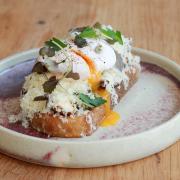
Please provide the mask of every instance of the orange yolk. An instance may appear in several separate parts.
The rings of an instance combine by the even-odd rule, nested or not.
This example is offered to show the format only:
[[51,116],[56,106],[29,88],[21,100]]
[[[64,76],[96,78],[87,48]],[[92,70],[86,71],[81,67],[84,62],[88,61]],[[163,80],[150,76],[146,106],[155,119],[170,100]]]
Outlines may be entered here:
[[111,104],[110,95],[106,90],[103,89],[99,89],[101,90],[97,90],[96,93],[100,95],[101,97],[107,101],[105,105],[105,111],[106,113],[102,123],[101,122],[101,126],[105,127],[108,126],[114,125],[119,121],[120,117],[120,115],[116,112],[111,110],[110,106],[111,108]]
[[107,101],[105,105],[105,111],[106,113],[102,123],[101,126],[106,126],[115,125],[118,121],[120,118],[119,114],[118,113],[111,110],[110,105],[111,107],[110,94],[104,89],[99,89],[99,86],[101,78],[101,73],[97,71],[93,61],[87,56],[80,51],[73,50],[76,54],[82,57],[89,67],[91,75],[90,76],[88,79],[88,83],[89,83],[92,89],[92,91],[96,93],[100,96]]
[[86,62],[89,67],[91,75],[90,76],[88,79],[88,83],[89,83],[92,89],[92,91],[96,91],[96,89],[98,89],[101,78],[101,73],[96,71],[96,68],[93,62],[89,57],[85,55],[80,51],[73,50],[76,54],[82,57],[85,62]]

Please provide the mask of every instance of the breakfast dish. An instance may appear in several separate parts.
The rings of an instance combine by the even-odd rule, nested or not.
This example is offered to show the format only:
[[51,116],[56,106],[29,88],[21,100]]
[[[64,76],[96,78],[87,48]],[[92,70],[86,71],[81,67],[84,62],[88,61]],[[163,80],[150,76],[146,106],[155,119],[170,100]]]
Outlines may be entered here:
[[39,51],[39,55],[32,70],[32,73],[26,76],[24,85],[22,87],[20,103],[21,109],[21,117],[22,125],[26,127],[30,126],[37,130],[50,136],[61,137],[81,137],[91,135],[99,126],[107,125],[109,121],[116,123],[120,118],[119,114],[113,111],[113,107],[117,105],[121,99],[137,80],[140,72],[140,58],[131,53],[132,48],[130,39],[125,37],[118,31],[114,30],[111,26],[107,26],[97,23],[93,26],[70,29],[68,36],[64,41],[57,38],[53,38],[45,42],[45,45]]
[[143,158],[158,152],[166,148],[178,140],[180,136],[179,132],[180,126],[179,120],[180,116],[179,110],[180,108],[180,69],[179,65],[165,57],[153,52],[137,48],[133,48],[133,54],[141,57],[141,72],[136,83],[113,109],[120,114],[121,118],[115,125],[110,126],[110,120],[105,125],[104,121],[102,126],[109,125],[105,127],[99,126],[97,130],[92,135],[81,138],[66,138],[50,137],[46,134],[42,133],[31,127],[30,122],[28,128],[26,123],[22,125],[22,121],[15,122],[16,118],[21,119],[19,112],[23,110],[20,106],[21,97],[19,99],[19,93],[24,82],[24,77],[31,73],[36,60],[39,49],[34,49],[19,53],[2,60],[0,64],[0,132],[1,136],[0,141],[0,152],[12,157],[26,161],[50,166],[75,168],[96,167],[119,164]]

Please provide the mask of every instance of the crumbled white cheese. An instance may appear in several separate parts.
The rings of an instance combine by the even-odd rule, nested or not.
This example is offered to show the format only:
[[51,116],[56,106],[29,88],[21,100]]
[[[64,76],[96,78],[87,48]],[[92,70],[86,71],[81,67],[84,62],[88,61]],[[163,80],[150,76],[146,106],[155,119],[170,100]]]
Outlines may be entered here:
[[127,89],[129,82],[129,78],[126,74],[124,70],[121,71],[115,68],[111,68],[111,69],[104,71],[102,75],[102,79],[106,88],[106,89],[111,95],[111,99],[114,105],[116,105],[118,102],[118,96],[116,92],[115,87],[117,85],[123,85],[124,89]]
[[11,123],[15,123],[21,120],[22,118],[22,113],[20,113],[16,115],[10,115],[8,118],[8,122]]
[[[42,86],[47,79],[52,76],[49,73],[45,74],[39,74],[35,72],[25,77],[25,82],[23,86],[23,90],[24,89],[26,93],[23,95],[22,96],[20,100],[20,106],[22,110],[22,116],[21,121],[25,121],[29,118],[32,119],[34,115],[34,113],[38,112],[42,112],[46,105],[46,101],[34,101],[34,98],[38,96],[44,95],[44,91],[43,86]],[[23,123],[26,124],[26,122]]]
[[117,42],[112,45],[112,46],[117,54],[117,61],[121,61],[124,67],[122,67],[128,69],[133,68],[141,70],[140,69],[140,57],[133,55],[131,51],[132,51],[132,39],[130,38],[126,38],[126,37],[122,35],[123,45],[122,45]]
[[25,82],[23,86],[24,89],[26,90],[34,88],[37,88],[42,90],[43,86],[42,88],[42,84],[46,81],[47,81],[47,77],[41,74],[39,74],[35,72],[36,73],[33,73],[25,77]]
[[[47,81],[47,77],[42,74],[32,73],[32,74],[26,77],[26,81],[23,87],[27,92],[23,95],[22,95],[20,104],[22,111],[23,117],[26,117],[27,120],[33,118],[34,114],[39,112],[44,113],[50,112],[53,109],[57,111],[58,112],[62,112],[65,116],[69,113],[73,114],[80,115],[84,114],[86,110],[84,105],[77,95],[79,93],[83,93],[90,96],[90,97],[94,98],[94,96],[90,89],[88,82],[84,80],[76,80],[69,78],[64,78],[60,80],[53,92],[48,96],[48,102],[44,101],[34,101],[35,97],[44,95],[43,82]],[[26,121],[25,120],[24,125],[26,125]],[[47,76],[50,77],[49,73]]]
[[76,112],[82,113],[83,112],[82,109],[83,104],[82,103],[79,99],[77,95],[78,93],[91,94],[92,97],[92,93],[88,92],[90,91],[90,88],[87,82],[87,81],[78,80],[74,80],[70,78],[63,78],[58,84],[54,90],[49,96],[49,100],[47,106],[48,109],[55,108],[55,110],[58,112],[62,112],[67,113],[69,112],[73,114],[78,113]]
[[28,89],[27,93],[21,98],[21,102],[20,105],[22,109],[22,114],[23,112],[24,117],[31,118],[29,119],[33,118],[35,112],[36,113],[41,112],[45,109],[46,105],[46,101],[34,101],[34,98],[38,96],[44,95],[44,93],[42,89],[40,88],[31,88],[33,89]]
[[29,121],[27,121],[27,120],[24,116],[22,120],[22,125],[24,128],[28,128],[29,126]]
[[8,122],[11,123],[21,122],[22,126],[26,128],[29,126],[29,121],[27,121],[27,117],[24,117],[22,112],[18,113],[20,114],[14,115],[10,115],[8,118]]
[[51,77],[54,76],[56,76],[57,79],[59,79],[63,76],[62,75],[61,73],[55,74],[51,73],[39,74],[35,72],[25,77],[25,81],[23,87],[23,89],[27,91],[28,90],[33,88],[37,88],[41,90],[42,92],[43,90],[43,86],[42,86],[44,83],[45,82]]

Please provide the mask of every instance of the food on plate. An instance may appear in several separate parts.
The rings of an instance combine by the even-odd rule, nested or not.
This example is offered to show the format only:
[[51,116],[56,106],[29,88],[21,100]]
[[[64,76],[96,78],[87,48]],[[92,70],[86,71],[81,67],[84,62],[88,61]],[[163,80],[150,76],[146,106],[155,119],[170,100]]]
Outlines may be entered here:
[[115,30],[110,26],[103,25],[97,23],[91,26],[76,28],[70,30],[67,38],[63,40],[57,38],[53,38],[45,42],[45,45],[39,51],[39,55],[30,74],[25,78],[25,82],[22,88],[20,104],[22,111],[22,124],[27,127],[30,126],[37,130],[50,136],[61,137],[81,137],[91,135],[100,125],[105,126],[115,124],[119,118],[119,114],[113,111],[113,108],[128,91],[133,84],[137,81],[140,70],[140,59],[131,53],[132,48],[131,43],[131,39],[124,37],[120,32]]

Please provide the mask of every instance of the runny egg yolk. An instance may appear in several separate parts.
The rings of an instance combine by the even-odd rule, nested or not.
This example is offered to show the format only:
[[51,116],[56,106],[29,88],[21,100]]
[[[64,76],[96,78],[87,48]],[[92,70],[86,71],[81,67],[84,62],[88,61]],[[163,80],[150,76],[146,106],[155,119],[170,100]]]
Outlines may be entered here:
[[93,92],[96,92],[97,88],[98,89],[101,78],[101,73],[96,71],[96,68],[93,62],[89,57],[85,55],[80,51],[75,51],[74,49],[74,52],[78,55],[82,57],[89,67],[90,71],[90,73],[91,73],[89,78],[88,79],[88,83],[89,83],[91,87]]
[[91,75],[90,76],[88,79],[88,83],[89,83],[92,89],[92,91],[96,93],[100,96],[107,101],[105,105],[105,116],[101,125],[102,126],[108,126],[115,125],[118,121],[120,119],[120,115],[118,113],[111,110],[111,105],[110,94],[104,89],[99,89],[100,79],[101,81],[101,72],[99,72],[97,71],[95,66],[93,62],[89,57],[85,55],[80,51],[73,50],[76,54],[82,57],[89,67]]
[[104,89],[99,89],[101,90],[97,90],[96,93],[100,95],[101,97],[107,101],[105,105],[105,116],[102,123],[101,122],[101,126],[105,127],[108,126],[115,125],[120,119],[120,115],[116,112],[111,110],[111,105],[110,94]]

